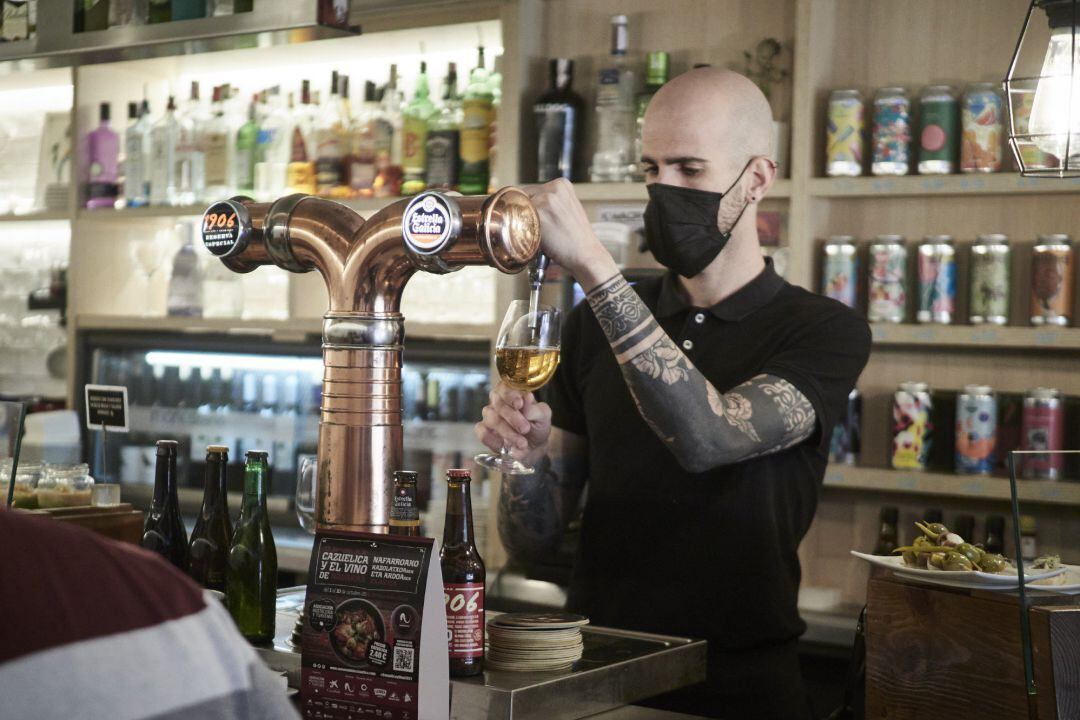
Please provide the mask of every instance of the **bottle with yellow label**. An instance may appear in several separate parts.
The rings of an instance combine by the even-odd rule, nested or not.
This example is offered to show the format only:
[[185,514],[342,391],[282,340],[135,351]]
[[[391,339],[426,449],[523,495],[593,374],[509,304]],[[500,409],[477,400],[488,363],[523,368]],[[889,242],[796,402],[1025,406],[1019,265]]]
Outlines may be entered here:
[[435,112],[435,107],[429,96],[429,86],[426,63],[422,61],[414,96],[403,111],[403,134],[402,162],[404,173],[404,178],[401,190],[403,195],[414,195],[426,189],[425,174],[425,149],[430,121]]
[[478,67],[473,70],[462,103],[463,118],[461,131],[459,191],[466,196],[487,193],[490,177],[490,137],[493,120],[493,96],[488,79],[488,73],[484,66],[484,51],[482,45],[479,49]]

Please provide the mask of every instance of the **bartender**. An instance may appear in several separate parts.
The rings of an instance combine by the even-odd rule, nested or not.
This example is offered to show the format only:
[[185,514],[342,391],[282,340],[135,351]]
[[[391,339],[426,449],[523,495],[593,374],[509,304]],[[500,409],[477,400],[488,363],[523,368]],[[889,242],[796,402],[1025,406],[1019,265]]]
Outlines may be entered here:
[[654,706],[715,717],[796,720],[811,717],[795,644],[805,628],[796,607],[801,572],[796,550],[812,521],[827,460],[831,432],[868,357],[871,337],[867,323],[841,304],[786,283],[762,256],[757,230],[757,208],[776,180],[771,108],[757,86],[737,73],[705,66],[678,76],[654,95],[645,117],[643,155],[649,199],[644,216],[647,246],[669,273],[631,287],[596,237],[570,182],[556,179],[531,192],[541,220],[544,251],[573,275],[588,295],[565,319],[561,363],[544,402],[500,383],[475,430],[482,443],[497,451],[504,440],[536,473],[503,477],[498,517],[500,537],[512,557],[525,561],[550,556],[585,495],[581,539],[569,592],[568,609],[585,614],[597,625],[708,639],[707,682],[654,700]]

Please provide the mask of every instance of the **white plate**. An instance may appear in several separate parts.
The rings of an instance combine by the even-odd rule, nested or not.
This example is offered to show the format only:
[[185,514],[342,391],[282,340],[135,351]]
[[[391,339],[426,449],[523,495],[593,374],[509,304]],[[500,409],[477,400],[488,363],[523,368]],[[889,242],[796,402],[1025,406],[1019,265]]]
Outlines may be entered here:
[[1065,571],[1065,580],[1064,584],[1058,585],[1028,584],[1027,589],[1030,591],[1037,591],[1055,594],[1074,595],[1080,595],[1080,566],[1072,565],[1064,565]]
[[[1019,582],[1017,573],[1001,574],[993,574],[976,571],[948,571],[930,570],[906,566],[901,556],[876,556],[851,550],[852,555],[878,566],[886,568],[901,576],[935,584],[970,589],[1010,589],[1018,587]],[[1032,581],[1056,576],[1065,572],[1066,568],[1062,567],[1057,569],[1025,576],[1026,584],[1030,585]],[[1034,586],[1045,588],[1052,588],[1058,586]]]

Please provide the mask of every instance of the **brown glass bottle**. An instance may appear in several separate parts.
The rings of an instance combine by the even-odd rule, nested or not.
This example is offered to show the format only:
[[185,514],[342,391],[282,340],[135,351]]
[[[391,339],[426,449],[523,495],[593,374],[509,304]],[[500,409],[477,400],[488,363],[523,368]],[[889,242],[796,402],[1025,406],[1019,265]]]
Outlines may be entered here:
[[228,509],[226,484],[227,480],[228,448],[224,446],[212,445],[207,448],[202,509],[193,529],[189,550],[189,575],[204,587],[224,592],[228,555],[232,534],[232,526]]
[[485,567],[475,545],[470,489],[471,476],[468,470],[452,469],[447,472],[448,489],[443,542],[439,552],[444,586],[444,598],[448,633],[450,677],[464,677],[478,675],[483,671],[484,651],[484,619]]
[[416,500],[417,473],[412,471],[395,471],[393,497],[390,511],[389,528],[390,534],[404,536],[417,537],[421,536],[419,510]]
[[187,571],[188,559],[188,540],[185,527],[181,517],[177,493],[177,474],[176,467],[178,443],[172,440],[159,440],[156,445],[156,458],[155,487],[152,505],[145,522],[140,546],[161,555],[182,571]]
[[890,506],[880,508],[880,525],[879,536],[873,554],[880,556],[891,556],[894,549],[899,546],[897,525],[898,521],[898,508]]

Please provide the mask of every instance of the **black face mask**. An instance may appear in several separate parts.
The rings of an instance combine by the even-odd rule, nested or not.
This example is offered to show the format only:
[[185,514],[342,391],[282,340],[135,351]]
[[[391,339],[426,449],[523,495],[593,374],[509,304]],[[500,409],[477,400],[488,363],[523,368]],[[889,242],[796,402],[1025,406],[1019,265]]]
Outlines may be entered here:
[[745,204],[730,229],[722,232],[718,226],[718,214],[721,201],[741,179],[749,162],[729,188],[721,193],[656,183],[647,186],[649,201],[644,213],[645,234],[647,246],[658,262],[682,276],[690,278],[699,274],[718,256],[730,239],[732,230],[750,203]]

